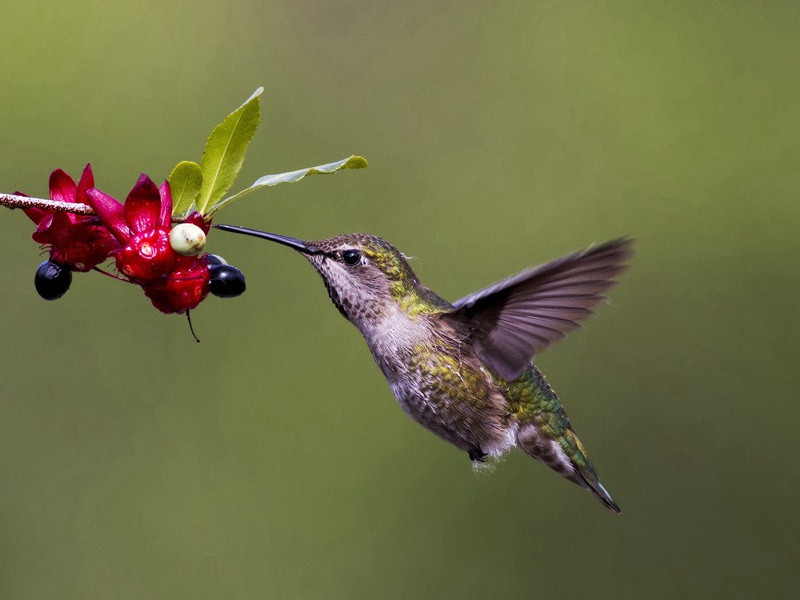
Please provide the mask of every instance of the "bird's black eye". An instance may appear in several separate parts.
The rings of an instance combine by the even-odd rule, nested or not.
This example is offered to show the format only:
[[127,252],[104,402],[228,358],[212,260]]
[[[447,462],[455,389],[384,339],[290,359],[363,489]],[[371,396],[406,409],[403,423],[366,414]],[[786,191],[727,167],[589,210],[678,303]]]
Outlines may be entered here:
[[361,260],[361,254],[359,250],[353,249],[348,249],[341,252],[342,260],[348,265],[352,266],[358,264]]

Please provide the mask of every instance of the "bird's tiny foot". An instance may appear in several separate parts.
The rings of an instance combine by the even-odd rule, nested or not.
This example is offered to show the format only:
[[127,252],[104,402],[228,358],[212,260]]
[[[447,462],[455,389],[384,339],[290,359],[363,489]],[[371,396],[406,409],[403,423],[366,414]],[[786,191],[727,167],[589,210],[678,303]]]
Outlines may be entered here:
[[474,463],[482,463],[486,462],[485,457],[488,455],[478,447],[469,450],[468,452],[470,460]]

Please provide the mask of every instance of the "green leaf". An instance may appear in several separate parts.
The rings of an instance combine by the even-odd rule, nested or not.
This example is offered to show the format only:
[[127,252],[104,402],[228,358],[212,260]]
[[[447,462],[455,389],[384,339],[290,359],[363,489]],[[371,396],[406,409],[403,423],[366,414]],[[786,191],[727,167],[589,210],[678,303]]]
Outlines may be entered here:
[[203,157],[201,162],[202,180],[201,191],[196,203],[199,211],[205,215],[208,206],[212,205],[222,198],[233,183],[242,165],[247,148],[256,131],[260,116],[260,104],[259,97],[264,88],[258,88],[248,100],[216,126],[207,140]]
[[184,161],[175,166],[168,178],[173,200],[173,215],[177,215],[189,212],[196,201],[200,193],[202,182],[202,174],[200,166],[196,163],[191,161]]
[[287,183],[299,181],[308,175],[319,174],[330,174],[343,169],[356,169],[365,168],[368,163],[363,157],[354,155],[345,159],[335,162],[319,166],[302,169],[295,171],[264,176],[255,181],[252,185],[245,189],[216,203],[207,211],[209,216],[227,204],[263,187],[272,186],[282,183]]

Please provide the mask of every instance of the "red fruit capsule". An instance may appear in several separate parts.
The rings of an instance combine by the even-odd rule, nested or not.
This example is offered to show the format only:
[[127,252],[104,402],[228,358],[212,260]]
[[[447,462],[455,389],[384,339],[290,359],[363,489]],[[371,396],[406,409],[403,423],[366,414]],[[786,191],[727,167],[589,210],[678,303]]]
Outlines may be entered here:
[[177,268],[164,277],[141,285],[145,293],[155,307],[163,313],[183,313],[196,307],[209,294],[209,269],[207,264],[202,260],[196,257],[182,257]]

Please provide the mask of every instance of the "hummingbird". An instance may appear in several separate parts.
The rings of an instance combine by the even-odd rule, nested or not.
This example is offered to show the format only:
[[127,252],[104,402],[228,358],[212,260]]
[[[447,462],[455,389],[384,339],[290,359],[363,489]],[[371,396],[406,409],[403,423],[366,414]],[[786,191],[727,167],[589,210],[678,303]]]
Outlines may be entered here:
[[496,459],[515,446],[568,479],[591,492],[607,507],[618,514],[621,510],[601,483],[553,388],[533,361],[535,355],[580,326],[578,321],[592,315],[592,309],[606,300],[604,293],[616,283],[614,278],[625,270],[634,240],[625,237],[569,254],[525,271],[450,303],[420,282],[403,254],[391,244],[375,236],[355,233],[318,241],[309,241],[237,226],[220,224],[213,227],[226,231],[253,236],[288,246],[303,255],[319,273],[335,306],[344,317],[359,329],[402,409],[419,424],[468,454],[475,467],[490,457]]

